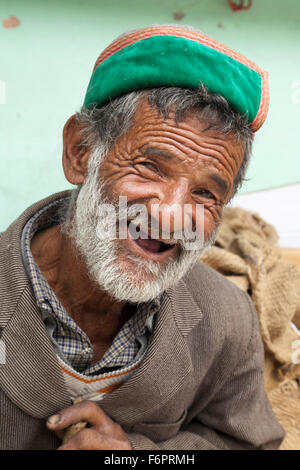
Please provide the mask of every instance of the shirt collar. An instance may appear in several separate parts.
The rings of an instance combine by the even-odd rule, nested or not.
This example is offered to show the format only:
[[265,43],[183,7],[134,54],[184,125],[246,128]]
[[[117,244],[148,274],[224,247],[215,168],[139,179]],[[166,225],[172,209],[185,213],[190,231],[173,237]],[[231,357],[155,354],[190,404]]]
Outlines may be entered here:
[[34,235],[38,231],[52,226],[59,223],[58,207],[60,207],[62,200],[55,200],[45,206],[30,218],[22,231],[21,246],[23,261],[25,268],[30,279],[38,307],[44,311],[52,312],[51,306],[50,306],[53,294],[53,291],[48,283],[40,271],[33,257],[30,246]]

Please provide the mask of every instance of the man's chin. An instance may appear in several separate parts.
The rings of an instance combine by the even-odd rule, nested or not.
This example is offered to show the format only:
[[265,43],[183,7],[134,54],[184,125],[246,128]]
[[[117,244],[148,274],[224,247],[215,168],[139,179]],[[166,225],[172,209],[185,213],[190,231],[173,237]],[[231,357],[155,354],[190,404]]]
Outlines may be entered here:
[[120,300],[125,300],[136,303],[151,301],[159,296],[167,289],[175,285],[186,273],[193,264],[191,258],[185,258],[186,262],[172,259],[167,260],[163,263],[147,261],[144,259],[131,254],[124,255],[124,253],[118,256],[118,269],[120,276],[116,282],[115,297]]
[[132,254],[128,254],[125,256],[121,256],[118,260],[118,269],[123,279],[126,279],[128,283],[132,284],[138,288],[142,288],[146,283],[150,282],[154,283],[158,281],[164,270],[164,266],[159,263],[151,262],[147,261],[143,258]]
[[116,270],[114,270],[117,274],[108,281],[103,270],[96,283],[116,300],[121,301],[125,301],[135,303],[147,302],[155,299],[164,292],[163,270],[159,263],[156,264],[147,262],[143,259],[130,254],[126,255],[122,254],[114,261]]

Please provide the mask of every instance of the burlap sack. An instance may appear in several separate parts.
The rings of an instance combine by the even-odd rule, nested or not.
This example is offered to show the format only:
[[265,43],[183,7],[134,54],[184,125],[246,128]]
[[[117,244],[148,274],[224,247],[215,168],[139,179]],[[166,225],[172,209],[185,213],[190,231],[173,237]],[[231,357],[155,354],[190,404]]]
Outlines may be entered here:
[[280,249],[277,244],[278,236],[274,228],[257,215],[239,208],[225,208],[223,219],[214,246],[201,257],[201,261],[207,264],[221,273],[241,288],[249,293],[257,310],[261,334],[265,350],[265,388],[276,416],[286,431],[286,436],[280,449],[295,449],[300,450],[300,397],[298,391],[298,381],[300,374],[300,337],[292,326],[291,322],[300,329],[300,270],[295,266],[283,260]]

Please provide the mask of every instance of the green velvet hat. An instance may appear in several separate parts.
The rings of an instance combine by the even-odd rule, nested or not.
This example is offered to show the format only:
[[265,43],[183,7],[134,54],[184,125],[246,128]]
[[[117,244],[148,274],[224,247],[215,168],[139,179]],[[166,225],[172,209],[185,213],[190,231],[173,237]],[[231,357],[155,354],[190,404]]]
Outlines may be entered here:
[[202,83],[212,92],[220,94],[225,97],[233,109],[246,116],[254,132],[261,127],[267,116],[269,102],[268,83],[268,74],[245,57],[203,34],[188,29],[184,29],[174,26],[152,26],[128,34],[116,40],[104,50],[97,60],[89,83],[84,102],[85,107],[104,104],[115,98],[135,90],[171,86],[195,89]]

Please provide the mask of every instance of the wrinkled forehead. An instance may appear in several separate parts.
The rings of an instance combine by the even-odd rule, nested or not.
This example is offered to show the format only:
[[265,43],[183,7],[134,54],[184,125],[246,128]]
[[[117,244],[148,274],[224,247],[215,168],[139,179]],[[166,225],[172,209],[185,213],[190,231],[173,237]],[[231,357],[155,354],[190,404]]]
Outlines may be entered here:
[[139,158],[143,157],[155,162],[158,166],[167,169],[169,174],[183,174],[189,178],[193,178],[195,172],[203,171],[208,167],[216,169],[225,179],[232,180],[237,172],[242,162],[245,149],[244,143],[239,140],[233,132],[225,133],[213,128],[209,128],[209,122],[201,117],[198,113],[191,111],[178,123],[172,110],[167,117],[161,115],[155,106],[150,105],[146,95],[140,101],[132,123],[128,130],[120,137],[109,153],[108,160],[124,167],[129,166],[137,162]]
[[155,139],[159,142],[163,138],[171,140],[177,137],[180,142],[190,141],[191,148],[194,148],[195,144],[202,139],[213,140],[227,148],[229,146],[233,149],[244,149],[244,145],[233,130],[229,132],[225,132],[218,129],[218,127],[214,126],[211,120],[202,114],[201,110],[195,109],[190,109],[182,118],[178,120],[173,106],[166,117],[157,109],[155,105],[149,104],[147,92],[141,96],[141,97],[131,125],[124,136],[127,141],[132,143],[132,145],[138,144],[140,138],[151,139]]

